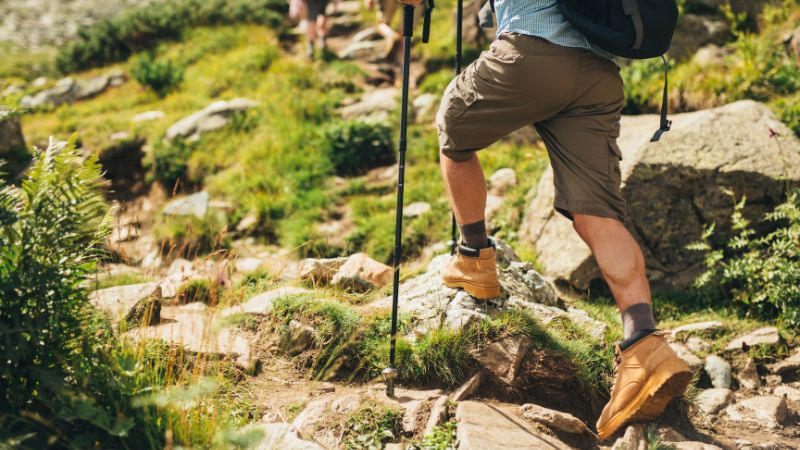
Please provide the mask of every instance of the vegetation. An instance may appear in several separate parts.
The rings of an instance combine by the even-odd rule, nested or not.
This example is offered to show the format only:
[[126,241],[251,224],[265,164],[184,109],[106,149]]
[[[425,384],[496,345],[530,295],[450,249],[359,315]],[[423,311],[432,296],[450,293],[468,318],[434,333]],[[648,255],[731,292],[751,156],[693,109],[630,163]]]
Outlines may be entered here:
[[371,404],[363,406],[348,418],[345,427],[345,435],[344,448],[350,450],[382,448],[385,443],[395,440],[401,433],[402,412],[393,408]]
[[786,326],[795,330],[800,328],[800,190],[790,193],[787,201],[765,216],[764,220],[773,225],[774,230],[764,235],[759,235],[752,225],[742,214],[746,200],[744,196],[736,204],[731,218],[732,228],[736,234],[721,248],[715,250],[710,242],[714,232],[714,227],[707,228],[702,242],[692,247],[706,252],[705,262],[708,270],[697,280],[697,286],[723,301],[730,299],[749,315],[765,319],[779,318]]
[[152,54],[146,53],[133,61],[130,71],[133,78],[143,86],[155,92],[158,96],[163,98],[171,91],[177,88],[183,79],[183,70],[175,66],[169,61],[161,62],[155,61]]
[[326,127],[322,134],[319,147],[326,152],[333,165],[334,171],[337,175],[344,176],[363,175],[370,169],[389,165],[394,163],[396,159],[392,145],[392,130],[387,124],[356,121],[348,121],[346,122],[335,122]]

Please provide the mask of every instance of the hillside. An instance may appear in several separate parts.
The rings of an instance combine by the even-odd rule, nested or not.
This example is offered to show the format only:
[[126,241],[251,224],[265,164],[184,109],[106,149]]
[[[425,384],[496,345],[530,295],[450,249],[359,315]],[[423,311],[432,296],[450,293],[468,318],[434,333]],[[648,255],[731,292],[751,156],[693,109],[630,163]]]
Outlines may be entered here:
[[[278,0],[50,1],[7,2],[0,5],[0,155],[4,179],[0,201],[2,298],[2,324],[9,365],[0,372],[5,402],[18,408],[0,413],[0,448],[243,448],[276,449],[359,448],[464,449],[509,448],[791,449],[800,447],[800,311],[800,193],[800,3],[793,1],[732,2],[683,0],[679,28],[668,58],[674,130],[650,145],[663,82],[661,61],[621,62],[627,97],[619,149],[633,233],[645,249],[660,329],[671,331],[670,344],[695,372],[692,389],[656,422],[630,426],[603,443],[592,430],[613,382],[616,343],[622,336],[617,309],[587,250],[552,211],[552,177],[545,148],[532,126],[514,133],[481,155],[490,193],[486,218],[499,246],[503,297],[487,304],[442,285],[438,274],[447,257],[451,215],[440,175],[434,116],[442,92],[453,76],[454,0],[436,2],[431,43],[414,42],[404,224],[397,396],[388,399],[380,373],[388,364],[400,84],[400,65],[380,57],[384,44],[374,27],[375,13],[354,0],[331,4],[329,50],[308,61],[302,31],[285,17],[289,6]],[[465,22],[465,66],[492,42],[492,32],[475,27],[476,3],[467,2]]]

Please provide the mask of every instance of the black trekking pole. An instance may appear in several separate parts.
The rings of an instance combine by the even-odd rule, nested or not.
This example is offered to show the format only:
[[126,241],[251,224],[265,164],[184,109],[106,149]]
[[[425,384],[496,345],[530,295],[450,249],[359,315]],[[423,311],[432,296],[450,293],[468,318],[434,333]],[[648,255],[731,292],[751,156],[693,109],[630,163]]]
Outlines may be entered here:
[[[456,33],[456,43],[455,66],[455,74],[457,78],[461,72],[462,56],[462,33],[463,11],[463,0],[457,0]],[[451,230],[450,251],[451,255],[455,255],[457,244],[457,224],[454,211],[451,216]]]
[[[391,329],[389,366],[382,371],[386,384],[386,392],[388,397],[394,397],[394,383],[399,371],[395,366],[399,291],[402,227],[404,184],[405,160],[407,145],[407,120],[409,85],[411,38],[413,34],[414,4],[419,4],[422,0],[400,0],[410,3],[404,3],[403,30],[404,44],[402,89],[400,134],[399,145],[398,182],[396,212],[395,242],[393,256],[393,283]],[[423,38],[423,43],[427,43],[429,39],[431,13],[434,6],[433,0],[428,0],[424,17]]]

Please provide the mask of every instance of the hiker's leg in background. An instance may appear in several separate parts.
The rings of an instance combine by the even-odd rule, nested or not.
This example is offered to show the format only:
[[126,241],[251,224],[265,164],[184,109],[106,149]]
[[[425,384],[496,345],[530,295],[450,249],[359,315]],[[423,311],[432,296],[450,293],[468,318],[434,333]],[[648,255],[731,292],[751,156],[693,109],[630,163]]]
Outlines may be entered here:
[[468,160],[462,161],[457,161],[440,154],[440,165],[447,192],[458,224],[471,224],[484,220],[487,192],[485,178],[477,154],[473,152]]
[[324,39],[328,35],[329,29],[329,22],[327,16],[323,15],[319,15],[316,21],[316,27],[319,32],[320,37]]
[[624,311],[634,304],[643,303],[651,303],[651,296],[649,284],[646,277],[644,257],[638,244],[630,233],[620,221],[610,218],[578,214],[574,214],[573,226],[592,251],[603,276],[612,292],[620,311]]

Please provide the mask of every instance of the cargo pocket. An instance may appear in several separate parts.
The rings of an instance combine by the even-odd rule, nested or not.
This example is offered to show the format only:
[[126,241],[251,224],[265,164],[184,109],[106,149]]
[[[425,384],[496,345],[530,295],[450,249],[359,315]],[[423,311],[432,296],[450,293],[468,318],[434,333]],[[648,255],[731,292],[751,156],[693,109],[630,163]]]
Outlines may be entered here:
[[475,89],[474,79],[477,61],[469,65],[460,76],[456,78],[455,84],[449,98],[447,113],[451,118],[460,118],[467,110],[477,99],[477,95]]
[[609,187],[615,191],[619,190],[621,186],[621,172],[620,163],[622,159],[622,154],[617,144],[615,139],[613,140],[609,140],[608,145],[609,149],[608,154],[608,175]]

